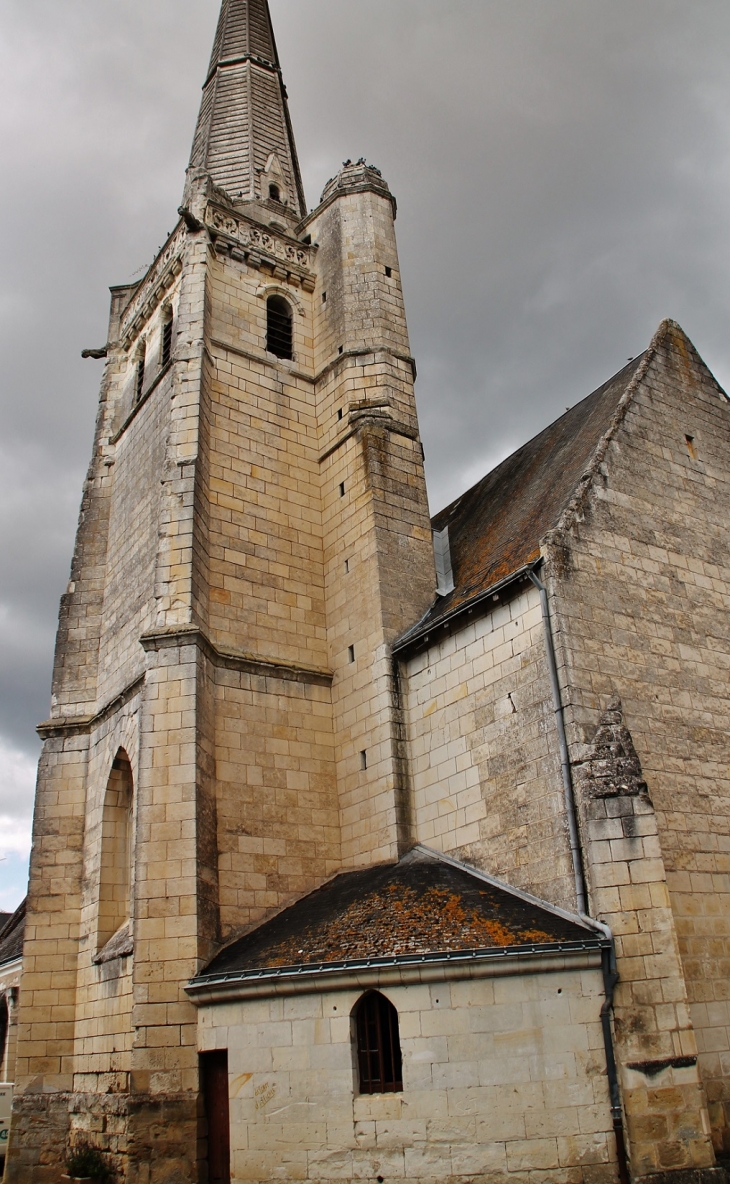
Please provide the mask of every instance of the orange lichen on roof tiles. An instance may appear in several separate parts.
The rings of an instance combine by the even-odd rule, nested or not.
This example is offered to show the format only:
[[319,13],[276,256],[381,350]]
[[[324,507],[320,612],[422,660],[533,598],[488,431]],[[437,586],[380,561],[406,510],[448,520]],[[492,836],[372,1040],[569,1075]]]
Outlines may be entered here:
[[478,877],[470,871],[430,858],[411,856],[397,864],[342,874],[222,951],[212,962],[205,974],[232,973],[254,969],[341,962],[544,944],[590,938],[585,929]]

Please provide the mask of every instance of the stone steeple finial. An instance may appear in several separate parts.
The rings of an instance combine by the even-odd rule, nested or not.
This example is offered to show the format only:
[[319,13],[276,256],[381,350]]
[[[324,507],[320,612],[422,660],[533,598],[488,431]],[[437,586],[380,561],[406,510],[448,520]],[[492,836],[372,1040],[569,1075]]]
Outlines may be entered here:
[[267,0],[223,0],[191,154],[190,169],[207,175],[236,201],[272,201],[298,218],[305,216],[306,207],[288,107]]

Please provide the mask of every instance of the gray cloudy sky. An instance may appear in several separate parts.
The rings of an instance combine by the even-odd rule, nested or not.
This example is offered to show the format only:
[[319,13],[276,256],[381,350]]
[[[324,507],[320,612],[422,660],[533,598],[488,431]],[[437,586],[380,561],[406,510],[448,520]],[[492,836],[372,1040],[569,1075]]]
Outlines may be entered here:
[[[433,511],[644,349],[662,316],[678,319],[725,386],[730,380],[730,7],[726,0],[389,0],[270,0],[310,207],[344,158],[364,155],[382,169],[399,200],[398,236],[413,349],[419,364],[418,396]],[[105,342],[109,284],[124,282],[144,268],[174,223],[219,0],[0,0],[0,134],[2,141],[0,320],[2,430],[0,438],[0,909],[15,905],[23,895],[36,742],[34,725],[46,715],[58,598],[67,579],[81,485],[90,447],[101,363],[80,361],[80,349]]]

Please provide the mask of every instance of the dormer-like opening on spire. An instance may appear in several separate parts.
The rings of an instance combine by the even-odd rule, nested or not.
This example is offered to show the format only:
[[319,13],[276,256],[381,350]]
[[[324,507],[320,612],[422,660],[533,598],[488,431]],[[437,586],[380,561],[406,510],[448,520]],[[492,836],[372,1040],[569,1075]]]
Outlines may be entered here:
[[278,295],[272,295],[267,298],[267,330],[266,345],[267,351],[282,359],[292,359],[293,353],[293,320],[291,307],[283,297]]
[[281,206],[287,207],[289,196],[285,174],[277,154],[275,152],[270,154],[260,176],[260,193],[262,198]]

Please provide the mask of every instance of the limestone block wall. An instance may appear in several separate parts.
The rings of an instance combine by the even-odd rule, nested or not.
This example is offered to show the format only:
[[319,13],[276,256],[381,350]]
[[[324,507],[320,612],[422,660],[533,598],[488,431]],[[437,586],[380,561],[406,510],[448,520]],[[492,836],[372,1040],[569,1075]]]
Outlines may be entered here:
[[714,1163],[706,1098],[697,1067],[697,1046],[687,1001],[687,994],[653,806],[647,795],[601,797],[583,794],[582,813],[592,912],[608,924],[615,936],[619,980],[614,999],[616,1050],[622,1081],[622,1098],[627,1120],[632,1174],[638,1179],[654,1172],[711,1167]]
[[115,449],[102,620],[97,697],[99,702],[106,703],[127,686],[141,672],[144,657],[138,642],[139,635],[154,624],[155,604],[153,599],[161,501],[161,478],[165,455],[165,438],[169,422],[170,406],[169,381],[158,386],[127,428]]
[[351,1015],[361,989],[245,1000],[200,1009],[199,1050],[228,1048],[233,1181],[356,1179],[468,1180],[474,1178],[523,1181],[550,1180],[552,1184],[605,1184],[616,1179],[599,1012],[602,998],[600,970],[586,969],[380,988],[398,1010],[403,1061],[403,1093],[359,1095]]
[[339,816],[335,771],[330,687],[327,682],[295,681],[294,677],[223,668],[218,671],[216,693],[216,775],[218,870],[220,898],[221,936],[223,940],[319,885],[341,867]]
[[568,695],[568,732],[574,759],[580,760],[584,744],[591,741],[601,712],[615,693],[620,697],[654,806],[703,1078],[708,1098],[716,1146],[729,1148],[730,1088],[730,723],[727,700],[730,636],[726,607],[730,578],[728,559],[730,409],[726,398],[677,326],[666,324],[648,354],[643,377],[573,523],[547,547],[549,568],[554,574],[554,612]]
[[557,736],[547,668],[544,633],[538,591],[532,585],[469,624],[455,625],[453,633],[403,662],[403,681],[413,808],[417,841],[448,853],[547,900],[570,909],[575,909],[573,878],[566,828]]
[[266,296],[282,287],[264,283],[258,274],[232,259],[223,264],[212,259],[209,272],[208,325],[212,363],[203,427],[208,470],[206,476],[207,553],[206,561],[211,639],[222,648],[252,651],[263,657],[321,667],[327,663],[324,612],[324,587],[317,429],[313,385],[305,370],[311,366],[311,328],[308,293],[284,291],[293,310],[296,365],[266,354]]

